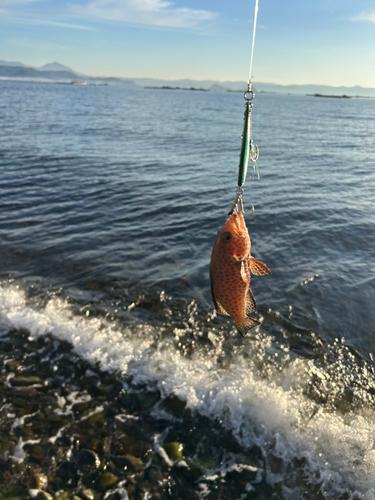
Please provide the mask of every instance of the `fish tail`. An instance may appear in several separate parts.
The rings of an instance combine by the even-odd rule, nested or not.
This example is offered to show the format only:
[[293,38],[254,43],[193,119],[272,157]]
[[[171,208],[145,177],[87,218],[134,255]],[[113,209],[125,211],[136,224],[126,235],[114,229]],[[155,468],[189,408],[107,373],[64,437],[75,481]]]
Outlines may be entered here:
[[260,325],[260,322],[251,318],[247,317],[244,318],[244,319],[239,322],[236,322],[235,325],[242,337],[245,337],[248,331],[257,326]]

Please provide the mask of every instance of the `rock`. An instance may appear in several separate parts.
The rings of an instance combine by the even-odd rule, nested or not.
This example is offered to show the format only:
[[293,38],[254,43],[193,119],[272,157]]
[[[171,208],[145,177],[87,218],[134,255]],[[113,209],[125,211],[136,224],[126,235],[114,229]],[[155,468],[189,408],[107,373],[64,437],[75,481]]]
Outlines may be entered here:
[[94,500],[95,496],[94,491],[90,489],[86,489],[84,490],[83,490],[79,493],[82,499],[87,500]]
[[138,458],[142,457],[146,453],[147,449],[146,445],[145,445],[144,441],[136,439],[133,437],[123,434],[116,439],[111,443],[112,450],[115,455],[120,455],[122,456],[128,454],[132,455]]
[[161,472],[158,468],[152,466],[148,471],[147,477],[149,482],[152,484],[156,484],[163,479],[163,476]]
[[80,413],[86,410],[90,407],[90,403],[88,402],[81,402],[73,405],[72,410],[75,412]]
[[33,445],[30,447],[28,452],[32,458],[34,458],[37,462],[42,461],[46,454],[47,449],[43,446],[38,444],[34,445]]
[[131,472],[137,472],[141,470],[143,470],[144,466],[143,461],[129,454],[125,455],[120,457],[112,457],[112,459],[114,463],[118,468],[123,469],[127,469]]
[[48,484],[48,479],[45,475],[41,474],[33,473],[35,474],[32,474],[29,480],[29,488],[34,489],[42,490],[46,489],[46,488]]
[[53,500],[53,496],[48,493],[44,491],[39,491],[37,495],[34,498],[34,500]]
[[64,492],[62,493],[56,497],[55,496],[55,500],[69,500],[70,498],[70,493],[68,492]]
[[99,468],[100,464],[100,459],[98,455],[94,451],[86,449],[81,449],[76,456],[76,460],[79,467],[80,468],[86,467],[90,467]]
[[28,377],[22,376],[16,376],[11,379],[11,384],[14,386],[28,386],[43,383],[43,379],[39,377],[35,376],[26,376]]
[[204,473],[204,469],[196,460],[188,458],[186,461],[188,467],[183,467],[181,470],[183,476],[187,478],[191,479],[195,481],[199,479]]
[[2,493],[3,493],[5,498],[8,499],[13,498],[17,498],[29,497],[28,491],[23,487],[21,486],[9,486],[8,488],[1,492]]
[[102,472],[104,473],[100,474],[96,481],[96,487],[97,487],[99,491],[103,491],[113,486],[117,483],[118,479],[118,477],[113,474],[109,472]]
[[106,420],[104,414],[102,413],[96,413],[85,419],[85,422],[91,424],[95,423],[96,424],[100,423],[101,424],[105,423]]
[[173,395],[171,395],[164,400],[164,404],[167,408],[171,410],[172,413],[176,416],[181,416],[184,411],[186,406],[186,402],[185,402]]
[[20,387],[22,388],[18,388],[13,391],[14,396],[18,397],[27,398],[32,398],[36,396],[37,394],[37,389],[34,387]]
[[163,445],[163,447],[170,459],[174,461],[178,461],[182,459],[183,457],[183,447],[182,443],[176,442],[170,442],[172,443],[167,443]]
[[12,405],[17,408],[23,408],[25,407],[27,403],[26,399],[22,398],[14,398],[12,401]]

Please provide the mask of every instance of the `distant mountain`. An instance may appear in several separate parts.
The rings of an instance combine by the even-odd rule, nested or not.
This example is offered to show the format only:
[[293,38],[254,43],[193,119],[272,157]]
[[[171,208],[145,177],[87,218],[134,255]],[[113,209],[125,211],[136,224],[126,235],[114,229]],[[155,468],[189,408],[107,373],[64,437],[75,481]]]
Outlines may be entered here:
[[102,84],[122,86],[131,86],[135,87],[136,85],[133,81],[126,79],[107,77],[91,77],[79,74],[67,67],[58,63],[53,63],[47,64],[38,69],[26,66],[20,63],[11,63],[3,64],[0,60],[0,78],[15,79],[22,79],[34,81],[53,81],[61,83],[84,82],[95,84]]
[[52,62],[54,63],[48,63],[38,68],[34,68],[37,69],[39,71],[68,71],[72,73],[75,71],[70,68],[57,62]]
[[[42,81],[54,81],[64,83],[70,83],[73,81],[91,83],[133,87],[137,86],[146,87],[167,87],[188,89],[192,88],[209,90],[214,91],[233,91],[244,92],[246,89],[246,81],[226,81],[222,82],[211,80],[198,81],[189,79],[167,80],[148,78],[139,78],[129,79],[113,77],[91,77],[75,72],[70,68],[57,62],[49,63],[39,68],[33,68],[18,62],[9,62],[0,60],[0,78],[17,79],[24,79]],[[351,87],[333,87],[321,85],[281,85],[270,83],[256,81],[254,84],[254,91],[258,93],[297,94],[301,95],[312,94],[339,96],[345,95],[349,96],[370,97],[375,97],[375,88],[364,88],[359,86]]]
[[0,60],[0,65],[5,66],[16,66],[25,67],[27,66],[22,63],[16,62],[10,62],[2,60]]
[[66,81],[76,80],[78,78],[77,75],[69,71],[46,71],[48,70],[42,72],[30,67],[6,66],[0,65],[0,77],[16,78],[37,79],[44,80],[49,79],[53,80]]

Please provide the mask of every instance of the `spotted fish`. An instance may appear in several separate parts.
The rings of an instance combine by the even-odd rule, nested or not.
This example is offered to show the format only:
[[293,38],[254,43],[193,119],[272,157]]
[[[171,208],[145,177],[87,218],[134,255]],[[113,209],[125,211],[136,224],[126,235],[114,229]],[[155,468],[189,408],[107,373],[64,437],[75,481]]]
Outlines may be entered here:
[[232,212],[217,236],[212,252],[210,267],[211,289],[215,309],[219,314],[228,315],[232,317],[239,332],[243,337],[252,328],[260,324],[257,320],[248,317],[247,315],[257,310],[256,303],[250,288],[250,272],[255,275],[265,275],[271,272],[265,264],[251,257],[251,242],[243,216],[241,212]]

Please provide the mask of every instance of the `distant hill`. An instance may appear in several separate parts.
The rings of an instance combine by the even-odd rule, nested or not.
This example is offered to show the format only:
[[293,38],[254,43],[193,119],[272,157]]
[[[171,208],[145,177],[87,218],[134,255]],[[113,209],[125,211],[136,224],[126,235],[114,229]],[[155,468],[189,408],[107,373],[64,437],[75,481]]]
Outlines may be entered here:
[[0,65],[5,66],[16,66],[25,67],[27,66],[22,63],[16,62],[10,62],[2,60],[0,60]]
[[0,78],[15,79],[22,79],[36,81],[53,81],[62,83],[81,82],[85,82],[95,84],[102,84],[122,86],[130,86],[135,87],[136,85],[132,80],[110,77],[91,77],[79,74],[67,67],[58,63],[53,63],[47,64],[38,69],[26,66],[20,63],[7,63],[3,61],[0,61]]
[[[46,64],[39,68],[30,67],[18,62],[9,62],[0,60],[0,78],[17,79],[23,79],[41,81],[52,81],[66,83],[71,83],[72,81],[112,85],[134,87],[138,86],[143,87],[165,87],[189,89],[191,88],[215,91],[233,91],[244,92],[246,89],[246,81],[221,81],[207,80],[200,81],[189,79],[167,80],[148,78],[136,78],[130,79],[114,77],[90,77],[76,72],[68,67],[56,62]],[[320,85],[280,85],[271,83],[254,81],[254,90],[258,93],[297,94],[301,95],[312,94],[318,94],[332,96],[343,96],[341,95],[364,97],[375,97],[375,88],[364,88],[359,86],[351,87],[335,87]]]
[[37,69],[39,71],[67,71],[73,73],[74,73],[74,70],[57,62],[52,62],[54,63],[49,63],[42,66],[38,68],[34,68]]

